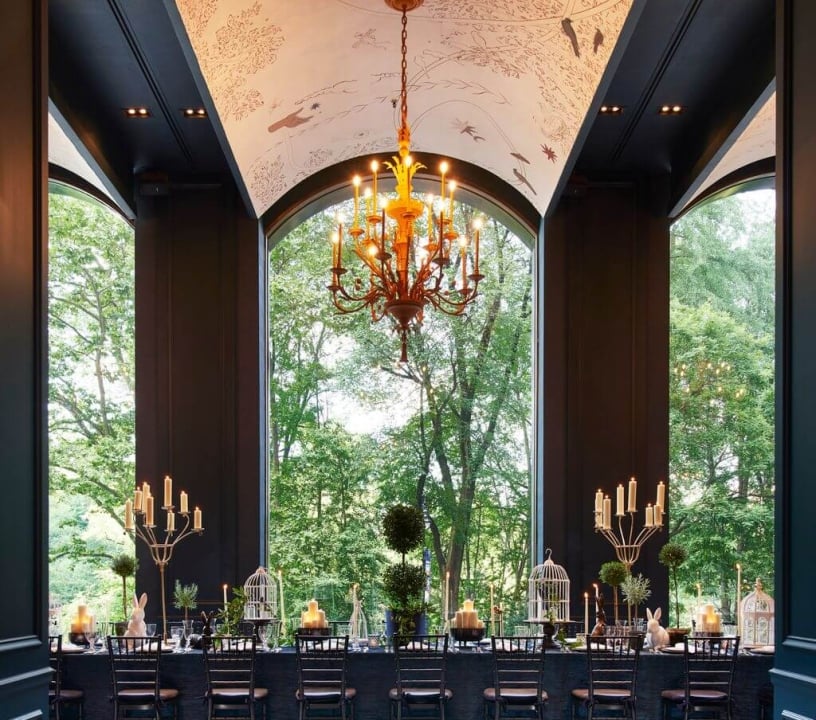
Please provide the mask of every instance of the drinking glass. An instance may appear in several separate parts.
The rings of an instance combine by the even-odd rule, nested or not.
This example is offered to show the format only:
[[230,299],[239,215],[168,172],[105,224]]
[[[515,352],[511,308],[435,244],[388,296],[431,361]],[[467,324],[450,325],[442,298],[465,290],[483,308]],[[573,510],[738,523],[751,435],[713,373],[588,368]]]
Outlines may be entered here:
[[147,636],[151,637],[155,636],[157,629],[157,623],[146,623],[146,632]]
[[177,624],[172,624],[170,630],[171,638],[173,642],[174,646],[173,652],[183,652],[182,644],[183,630],[184,630],[183,625]]
[[91,654],[95,653],[96,649],[95,647],[96,633],[94,625],[91,623],[83,623],[83,632],[85,639],[88,644],[88,650]]

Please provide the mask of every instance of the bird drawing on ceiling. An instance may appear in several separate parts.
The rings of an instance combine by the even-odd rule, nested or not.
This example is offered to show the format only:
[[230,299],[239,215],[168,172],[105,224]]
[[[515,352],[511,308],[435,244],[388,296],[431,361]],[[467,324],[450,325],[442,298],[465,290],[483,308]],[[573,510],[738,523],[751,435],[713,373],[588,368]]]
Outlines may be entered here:
[[485,140],[485,138],[478,134],[478,132],[475,127],[466,121],[462,121],[457,119],[453,125],[458,129],[460,134],[467,134],[476,142]]
[[313,115],[303,117],[299,114],[303,111],[302,107],[275,122],[268,127],[268,132],[273,133],[283,128],[294,128],[307,122],[312,119]]
[[518,168],[513,168],[513,172],[516,178],[523,184],[527,186],[534,195],[537,195],[536,191],[524,175],[524,174],[519,171]]
[[531,163],[528,159],[521,154],[517,152],[510,152],[511,156],[527,164]]
[[564,18],[561,23],[563,32],[571,42],[574,53],[576,57],[580,57],[580,52],[577,35],[573,26],[570,18]]
[[547,145],[542,144],[541,147],[543,152],[547,158],[549,160],[555,163],[557,159],[557,156],[553,148]]
[[600,29],[596,27],[596,31],[593,40],[593,52],[597,54],[599,47],[603,44],[604,36]]

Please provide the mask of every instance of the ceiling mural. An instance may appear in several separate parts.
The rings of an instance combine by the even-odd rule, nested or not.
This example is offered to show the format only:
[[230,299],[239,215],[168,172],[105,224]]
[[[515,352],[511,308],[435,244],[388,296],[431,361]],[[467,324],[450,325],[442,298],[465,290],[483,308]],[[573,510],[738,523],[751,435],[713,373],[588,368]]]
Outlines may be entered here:
[[[384,160],[396,152],[400,74],[400,15],[381,0],[177,0],[177,5],[238,166],[259,215],[297,183],[325,167],[350,158],[381,153]],[[542,213],[546,209],[630,8],[633,0],[429,0],[408,15],[408,113],[414,151],[437,153],[453,159],[462,159],[489,170],[520,190]]]

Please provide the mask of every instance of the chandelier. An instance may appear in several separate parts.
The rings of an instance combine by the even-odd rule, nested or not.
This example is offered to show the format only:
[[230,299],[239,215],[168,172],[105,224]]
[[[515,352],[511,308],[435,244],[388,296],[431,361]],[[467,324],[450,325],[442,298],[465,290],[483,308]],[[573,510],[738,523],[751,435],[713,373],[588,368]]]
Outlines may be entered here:
[[[385,0],[386,5],[402,13],[401,54],[400,125],[398,132],[398,155],[383,163],[393,174],[396,181],[395,195],[385,201],[378,197],[378,160],[371,161],[372,184],[364,190],[361,204],[360,190],[362,182],[359,176],[353,177],[354,195],[353,221],[346,231],[351,238],[351,248],[362,264],[361,270],[366,279],[358,275],[345,286],[343,277],[349,270],[344,266],[343,221],[332,235],[333,252],[330,289],[333,303],[342,315],[368,308],[375,323],[387,315],[391,318],[401,340],[401,362],[407,362],[407,341],[409,329],[419,330],[427,304],[453,317],[461,314],[477,295],[478,285],[484,276],[479,273],[479,243],[480,221],[474,222],[473,237],[460,236],[454,228],[454,180],[446,184],[447,162],[440,163],[440,195],[435,213],[433,196],[422,199],[414,196],[412,182],[415,173],[426,166],[412,160],[410,153],[410,131],[407,119],[406,58],[407,12],[420,6],[424,0]],[[427,218],[427,233],[422,237],[417,236],[416,224],[423,216]],[[471,272],[466,271],[470,260]]]

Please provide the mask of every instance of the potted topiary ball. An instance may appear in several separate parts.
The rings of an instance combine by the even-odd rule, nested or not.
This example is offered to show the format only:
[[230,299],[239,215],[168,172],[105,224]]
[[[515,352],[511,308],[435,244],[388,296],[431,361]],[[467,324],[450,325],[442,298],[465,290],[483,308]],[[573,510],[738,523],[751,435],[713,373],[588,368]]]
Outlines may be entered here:
[[671,645],[682,641],[684,636],[689,634],[691,628],[685,627],[680,627],[680,612],[677,570],[688,559],[688,550],[682,545],[675,542],[668,542],[660,550],[658,559],[660,563],[666,566],[669,570],[674,591],[675,615],[674,613],[675,626],[667,628],[669,634]]
[[617,626],[618,623],[618,609],[619,605],[618,596],[618,588],[629,575],[629,571],[624,563],[617,561],[611,561],[603,564],[600,569],[599,573],[599,577],[602,582],[612,587],[613,591],[614,613],[614,621]]
[[127,579],[135,576],[138,565],[137,558],[133,555],[123,553],[114,557],[111,561],[110,569],[122,579],[122,620],[118,622],[114,622],[114,634],[123,635],[127,628],[128,622],[132,607],[129,601],[129,597],[127,585]]
[[383,590],[387,606],[386,625],[386,633],[390,636],[409,637],[423,632],[425,605],[423,600],[426,580],[423,568],[419,565],[410,564],[406,560],[406,554],[421,547],[424,537],[424,519],[420,510],[413,506],[400,504],[389,508],[382,522],[383,535],[388,548],[401,555],[401,562],[387,566],[383,579]]

